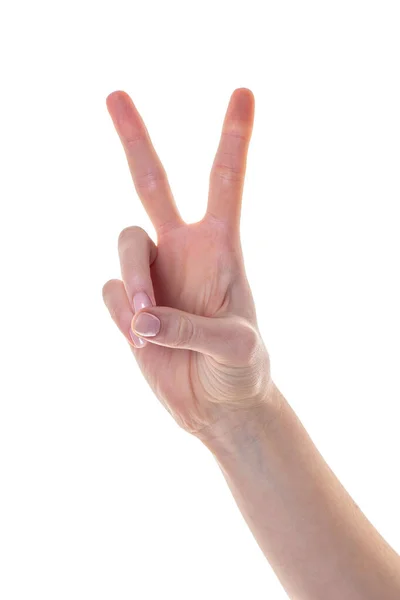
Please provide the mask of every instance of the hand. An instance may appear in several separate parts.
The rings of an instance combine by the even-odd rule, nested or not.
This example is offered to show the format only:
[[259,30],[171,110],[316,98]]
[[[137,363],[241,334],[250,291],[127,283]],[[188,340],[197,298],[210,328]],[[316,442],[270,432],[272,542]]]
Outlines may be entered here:
[[172,195],[164,169],[155,151],[146,128],[130,97],[125,92],[115,91],[106,98],[107,107],[123,146],[136,190],[157,232],[157,246],[141,227],[128,227],[121,232],[118,243],[122,280],[110,280],[103,286],[103,298],[115,322],[130,344],[140,368],[154,392],[181,427],[194,434],[200,434],[222,420],[231,421],[232,415],[248,413],[267,402],[271,383],[269,357],[258,329],[254,303],[245,272],[240,242],[239,223],[248,148],[254,122],[254,97],[250,89],[240,88],[233,91],[226,114],[219,145],[211,171],[208,204],[205,216],[199,222],[188,224],[182,220]]

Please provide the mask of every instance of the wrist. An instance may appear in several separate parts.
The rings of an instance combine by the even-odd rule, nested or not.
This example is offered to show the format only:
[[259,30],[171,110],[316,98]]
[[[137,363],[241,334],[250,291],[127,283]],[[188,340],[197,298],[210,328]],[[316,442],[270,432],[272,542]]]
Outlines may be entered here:
[[240,454],[256,442],[266,437],[269,433],[278,423],[286,401],[284,397],[271,379],[261,401],[255,406],[232,409],[228,407],[214,423],[199,431],[196,435],[213,454],[218,458],[219,456]]

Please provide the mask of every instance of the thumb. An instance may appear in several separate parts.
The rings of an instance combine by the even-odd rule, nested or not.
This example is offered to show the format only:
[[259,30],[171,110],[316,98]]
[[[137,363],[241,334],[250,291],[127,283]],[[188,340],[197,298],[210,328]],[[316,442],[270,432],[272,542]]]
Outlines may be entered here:
[[221,361],[234,365],[245,365],[261,345],[261,339],[257,330],[249,321],[239,316],[205,317],[189,313],[173,308],[156,306],[143,309],[135,314],[131,323],[131,329],[135,334],[151,343],[172,348],[194,350],[211,356]]

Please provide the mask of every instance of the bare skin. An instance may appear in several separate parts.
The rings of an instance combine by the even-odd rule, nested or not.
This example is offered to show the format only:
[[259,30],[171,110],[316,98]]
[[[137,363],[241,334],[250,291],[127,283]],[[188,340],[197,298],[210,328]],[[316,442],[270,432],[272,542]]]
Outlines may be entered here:
[[[120,233],[119,250],[123,282],[113,279],[103,287],[104,298],[118,325],[132,346],[136,358],[147,380],[156,394],[182,427],[194,433],[210,425],[224,413],[226,402],[236,408],[261,404],[266,394],[270,378],[268,355],[258,331],[254,304],[245,273],[239,238],[239,218],[247,152],[254,118],[254,97],[246,88],[234,93],[227,112],[220,143],[210,178],[210,190],[207,214],[200,222],[192,224],[183,222],[173,199],[164,170],[152,146],[146,129],[130,98],[124,92],[115,92],[107,98],[107,105],[124,147],[137,192],[157,231],[157,247],[142,228],[130,227]],[[151,314],[162,315],[160,333],[155,337],[146,338],[149,343],[136,349],[129,332],[134,313],[133,295],[143,290],[157,307]]]
[[255,307],[245,271],[240,240],[240,215],[247,156],[254,120],[254,95],[246,88],[239,88],[231,95],[211,173],[207,210],[201,222],[188,224],[183,221],[173,198],[164,169],[155,151],[146,128],[133,102],[125,92],[117,91],[107,96],[107,107],[123,146],[136,190],[156,230],[157,245],[141,227],[128,227],[121,232],[118,243],[122,280],[110,280],[103,286],[103,297],[112,317],[129,344],[143,374],[156,395],[182,428],[194,435],[213,453],[256,540],[290,597],[297,600],[400,600],[400,558],[378,533],[352,500],[325,462],[292,409],[272,380],[269,355],[258,328]]

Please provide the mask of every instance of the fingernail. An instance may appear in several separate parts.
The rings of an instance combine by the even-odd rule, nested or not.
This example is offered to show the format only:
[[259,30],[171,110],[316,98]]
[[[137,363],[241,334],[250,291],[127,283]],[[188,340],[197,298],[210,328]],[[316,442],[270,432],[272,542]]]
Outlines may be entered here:
[[130,336],[135,346],[136,347],[140,348],[148,344],[147,343],[147,342],[138,337],[133,331],[130,331]]
[[[135,294],[133,298],[134,313],[136,313],[142,309],[153,305],[149,297],[145,292],[142,291]],[[130,331],[130,335],[135,347],[141,348],[147,345],[146,341],[140,338],[132,331]]]
[[133,298],[133,302],[135,313],[144,308],[146,308],[153,305],[149,297],[145,292],[141,291],[141,292],[136,293]]
[[133,324],[134,331],[140,335],[145,336],[151,337],[157,335],[160,329],[161,324],[159,319],[155,316],[149,313],[141,312]]

